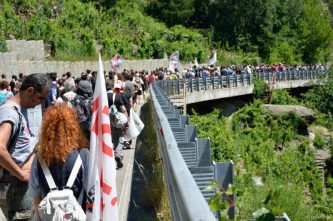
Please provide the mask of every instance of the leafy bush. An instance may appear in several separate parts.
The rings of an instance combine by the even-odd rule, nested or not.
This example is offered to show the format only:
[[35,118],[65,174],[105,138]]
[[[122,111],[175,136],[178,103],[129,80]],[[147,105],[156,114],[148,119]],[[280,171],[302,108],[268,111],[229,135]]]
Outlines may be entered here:
[[333,114],[333,92],[332,94],[333,88],[333,78],[329,78],[328,80],[323,80],[322,84],[314,86],[314,87],[307,92],[307,93],[303,94],[304,100],[306,100],[307,101],[309,106],[316,108],[318,110],[323,113],[328,113]]
[[[287,213],[291,220],[311,220],[322,217],[333,217],[333,204],[329,200],[333,195],[333,191],[325,198],[322,192],[322,182],[315,162],[314,153],[311,149],[309,140],[298,133],[299,126],[306,124],[305,120],[293,113],[273,118],[261,107],[262,102],[256,100],[254,103],[247,105],[233,115],[232,120],[219,116],[219,111],[215,109],[212,114],[201,116],[195,114],[190,118],[192,123],[197,124],[200,137],[211,136],[211,154],[213,160],[218,161],[232,159],[235,165],[235,183],[234,193],[236,194],[237,220],[246,220],[252,217],[252,213],[263,207],[276,216]],[[253,177],[262,177],[263,186],[257,186],[253,184]]]
[[314,142],[313,140],[313,144],[316,148],[321,149],[322,149],[325,143],[323,139],[320,135],[316,134],[315,137]]
[[52,54],[55,59],[74,60],[79,60],[93,58],[95,59],[97,51],[100,45],[102,56],[110,58],[118,53],[128,59],[163,58],[165,54],[170,54],[177,50],[180,52],[180,59],[185,61],[194,60],[195,56],[200,61],[204,61],[208,53],[209,45],[203,36],[198,30],[191,29],[191,30],[179,25],[169,28],[143,13],[145,5],[142,1],[116,1],[111,4],[95,1],[81,1],[77,0],[69,1],[58,1],[54,0],[38,1],[33,0],[23,1],[14,1],[2,0],[0,6],[0,34],[6,38],[27,39],[41,39],[52,45]]
[[0,52],[6,52],[7,50],[6,42],[4,38],[0,37]]
[[294,105],[299,103],[295,97],[290,96],[287,90],[283,90],[279,89],[280,90],[275,90],[273,91],[272,104],[279,104],[290,105]]
[[259,78],[255,77],[254,79],[253,77],[253,94],[255,98],[259,98],[265,94],[267,92],[268,88],[268,84],[263,80]]

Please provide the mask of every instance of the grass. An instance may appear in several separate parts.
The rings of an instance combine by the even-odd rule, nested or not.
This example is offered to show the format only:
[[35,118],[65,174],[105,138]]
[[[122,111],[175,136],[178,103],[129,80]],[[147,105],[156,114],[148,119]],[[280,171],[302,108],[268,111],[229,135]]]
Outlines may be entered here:
[[142,181],[142,185],[138,194],[141,201],[140,209],[144,208],[144,210],[149,211],[149,215],[146,214],[139,219],[142,220],[150,220],[167,221],[171,220],[171,212],[169,207],[168,196],[164,180],[162,164],[156,137],[156,133],[154,128],[152,114],[152,104],[148,101],[141,109],[141,118],[145,125],[145,127],[138,139],[137,148],[138,157],[136,157],[135,163],[139,171],[139,175]]

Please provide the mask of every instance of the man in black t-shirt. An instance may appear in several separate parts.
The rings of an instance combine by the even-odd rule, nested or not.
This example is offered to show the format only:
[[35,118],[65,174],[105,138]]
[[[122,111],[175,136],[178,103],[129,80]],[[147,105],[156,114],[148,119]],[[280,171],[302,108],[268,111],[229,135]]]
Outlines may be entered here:
[[[123,167],[123,162],[122,164],[123,156],[124,136],[125,131],[128,127],[124,128],[126,129],[116,128],[111,125],[112,131],[112,143],[114,144],[115,158],[117,164],[117,168],[119,169]],[[106,83],[107,96],[108,100],[109,108],[113,105],[113,101],[118,111],[123,113],[128,117],[127,113],[122,96],[120,92],[120,89],[118,84],[115,85],[115,89],[116,93],[114,102],[113,100],[113,96],[114,92],[112,90],[113,86],[113,82],[107,80]]]

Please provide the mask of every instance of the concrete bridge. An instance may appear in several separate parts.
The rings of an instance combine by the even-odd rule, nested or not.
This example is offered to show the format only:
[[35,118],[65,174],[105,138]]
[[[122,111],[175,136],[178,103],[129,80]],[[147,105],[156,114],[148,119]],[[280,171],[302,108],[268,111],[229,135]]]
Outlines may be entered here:
[[255,78],[263,80],[273,89],[282,89],[291,88],[306,87],[316,82],[320,79],[327,77],[328,70],[314,69],[316,70],[300,71],[285,71],[272,73],[272,72],[236,75],[228,76],[212,76],[204,78],[196,78],[182,79],[159,81],[158,83],[160,87],[168,96],[176,106],[181,107],[190,104],[206,101],[252,94],[254,90],[254,80]]

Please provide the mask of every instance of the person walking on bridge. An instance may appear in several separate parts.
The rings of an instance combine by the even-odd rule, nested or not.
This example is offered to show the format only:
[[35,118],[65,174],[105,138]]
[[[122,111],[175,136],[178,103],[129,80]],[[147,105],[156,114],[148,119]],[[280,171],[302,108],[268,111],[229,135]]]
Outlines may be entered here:
[[23,82],[19,92],[0,107],[0,166],[5,169],[5,174],[1,182],[8,182],[10,185],[6,197],[7,210],[8,220],[28,220],[31,215],[31,208],[32,202],[27,192],[30,173],[30,168],[35,146],[37,140],[31,132],[28,126],[27,120],[22,113],[21,109],[33,108],[46,100],[51,86],[50,82],[47,76],[43,74],[36,73],[26,77]]

